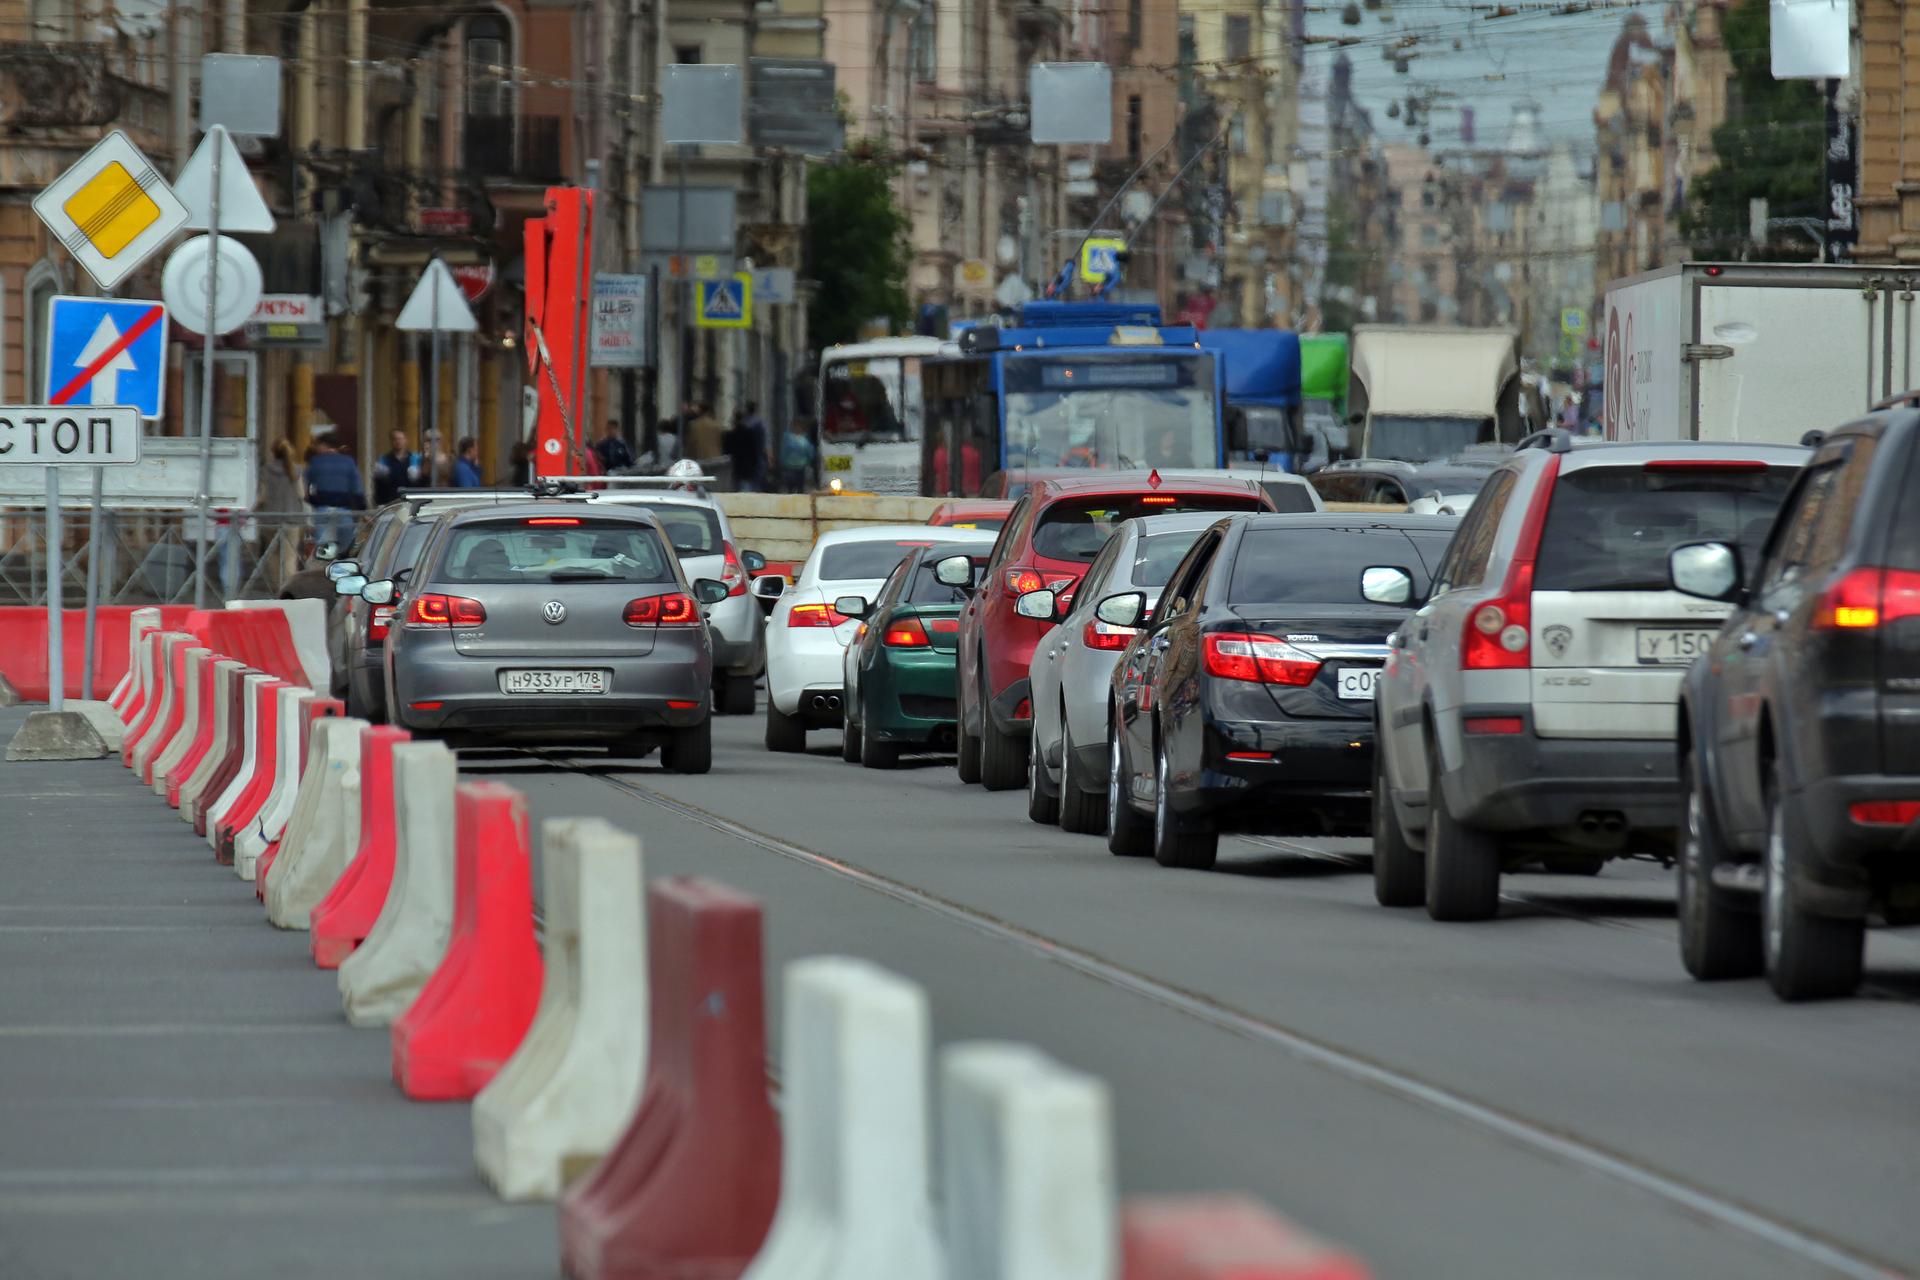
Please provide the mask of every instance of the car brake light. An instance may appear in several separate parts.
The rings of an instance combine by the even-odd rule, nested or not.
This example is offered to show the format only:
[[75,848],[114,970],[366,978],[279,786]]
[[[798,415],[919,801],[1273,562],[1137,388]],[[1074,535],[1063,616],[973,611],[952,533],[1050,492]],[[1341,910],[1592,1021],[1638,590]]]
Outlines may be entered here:
[[1086,625],[1083,632],[1083,642],[1087,648],[1100,651],[1117,651],[1125,648],[1131,638],[1139,633],[1137,628],[1117,626],[1097,619]]
[[1009,595],[1016,596],[1027,594],[1044,588],[1046,584],[1040,574],[1033,569],[1021,568],[1005,570],[1006,589]]
[[899,648],[910,648],[927,647],[930,643],[927,632],[917,618],[907,618],[890,624],[883,637],[883,644],[888,647]]
[[1857,802],[1849,806],[1849,816],[1855,824],[1874,826],[1908,826],[1920,817],[1920,800],[1881,800]]
[[406,620],[407,625],[417,627],[473,626],[485,623],[488,617],[484,606],[478,601],[468,598],[438,594],[422,594],[411,602]]
[[670,699],[667,703],[668,708],[674,710],[688,710],[697,709],[702,704],[697,700],[680,700]]
[[1320,659],[1271,636],[1254,633],[1214,633],[1206,636],[1203,644],[1205,669],[1211,675],[1219,678],[1298,687],[1312,683],[1323,664]]
[[1767,470],[1767,462],[1755,459],[1735,459],[1688,457],[1684,458],[1663,458],[1650,460],[1645,463],[1643,469],[1651,471],[1668,470],[1703,470],[1728,472],[1741,471],[1746,472]]
[[732,544],[728,542],[723,542],[725,557],[721,580],[729,589],[728,594],[730,598],[745,595],[748,589],[748,575]]
[[1162,506],[1175,504],[1179,499],[1170,495],[1144,495],[1139,498],[1139,502],[1143,505],[1149,505]]
[[1463,717],[1463,728],[1466,733],[1475,734],[1513,735],[1523,733],[1525,728],[1524,720],[1518,716],[1495,716],[1491,717]]
[[1015,707],[1013,719],[1018,720],[1030,720],[1032,716],[1032,705],[1030,699],[1022,698]]
[[529,526],[577,526],[582,523],[581,519],[574,517],[535,517],[526,519],[524,523]]
[[927,628],[931,634],[942,635],[958,635],[960,628],[959,618],[936,618],[928,621]]
[[1816,630],[1851,630],[1874,629],[1882,624],[1920,615],[1920,572],[1864,567],[1851,570],[1824,592],[1811,623]]
[[790,628],[834,628],[849,619],[828,604],[796,604],[789,612],[787,624]]
[[370,616],[368,630],[369,641],[382,641],[387,638],[396,609],[390,605],[382,605],[373,607]]
[[623,621],[630,626],[697,626],[701,620],[700,611],[692,598],[685,593],[672,592],[630,600],[623,610]]
[[1506,578],[1498,596],[1483,603],[1469,612],[1461,646],[1461,667],[1470,670],[1525,669],[1531,666],[1531,603],[1534,566],[1560,464],[1559,456],[1550,457],[1522,524]]

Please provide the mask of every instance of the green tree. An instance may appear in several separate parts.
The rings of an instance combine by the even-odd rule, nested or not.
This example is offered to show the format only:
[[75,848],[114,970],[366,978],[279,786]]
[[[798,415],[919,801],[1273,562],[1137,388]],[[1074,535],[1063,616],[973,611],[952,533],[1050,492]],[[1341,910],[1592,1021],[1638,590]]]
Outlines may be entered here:
[[896,168],[889,160],[851,156],[831,163],[811,165],[808,174],[808,257],[817,285],[809,309],[810,336],[818,346],[857,340],[861,327],[872,318],[886,317],[896,331],[905,331],[910,311],[906,287],[910,248],[907,240],[908,220],[894,202],[891,183]]
[[[1742,0],[1725,15],[1722,36],[1733,68],[1726,121],[1713,131],[1714,167],[1694,182],[1680,227],[1696,258],[1745,258],[1751,251],[1749,201],[1765,197],[1773,218],[1819,216],[1822,210],[1824,101],[1815,83],[1771,77],[1769,0]],[[1765,254],[1772,259],[1805,260],[1818,256],[1813,240],[1800,231],[1773,234]]]

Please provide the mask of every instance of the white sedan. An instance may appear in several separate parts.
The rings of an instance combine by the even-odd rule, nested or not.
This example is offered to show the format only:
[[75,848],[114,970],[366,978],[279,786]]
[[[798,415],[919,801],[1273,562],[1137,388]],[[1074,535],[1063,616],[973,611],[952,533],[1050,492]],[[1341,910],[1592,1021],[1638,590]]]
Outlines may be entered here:
[[[834,600],[852,594],[872,599],[901,559],[916,547],[959,541],[978,542],[978,534],[970,530],[919,525],[876,525],[822,533],[789,587],[782,591],[766,625],[767,716],[765,740],[768,751],[803,752],[808,729],[842,727],[843,653],[860,625],[833,608]],[[776,590],[779,579],[761,578],[756,591]]]

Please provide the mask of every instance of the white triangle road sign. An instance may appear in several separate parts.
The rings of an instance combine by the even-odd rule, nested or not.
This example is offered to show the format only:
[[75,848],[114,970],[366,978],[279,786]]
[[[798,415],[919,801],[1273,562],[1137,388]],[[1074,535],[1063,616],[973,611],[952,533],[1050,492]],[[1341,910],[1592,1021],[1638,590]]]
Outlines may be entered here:
[[188,210],[187,228],[209,231],[213,186],[213,158],[217,150],[220,156],[219,231],[224,232],[272,232],[277,225],[231,137],[222,128],[208,132],[181,170],[174,184],[174,192]]
[[447,332],[476,332],[478,327],[464,294],[443,261],[436,257],[430,263],[399,315],[395,327],[401,331],[428,332],[436,330]]

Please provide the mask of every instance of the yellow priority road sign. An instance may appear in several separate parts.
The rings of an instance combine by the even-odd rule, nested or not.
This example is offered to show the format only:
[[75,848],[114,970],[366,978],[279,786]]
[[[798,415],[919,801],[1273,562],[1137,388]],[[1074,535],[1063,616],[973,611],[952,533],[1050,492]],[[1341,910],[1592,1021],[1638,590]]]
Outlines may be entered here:
[[695,322],[697,327],[750,329],[752,316],[752,278],[750,273],[735,273],[731,277],[714,280],[696,280],[695,285]]
[[165,180],[122,131],[107,136],[35,198],[31,207],[101,288],[112,289],[158,249],[188,220],[189,213]]

